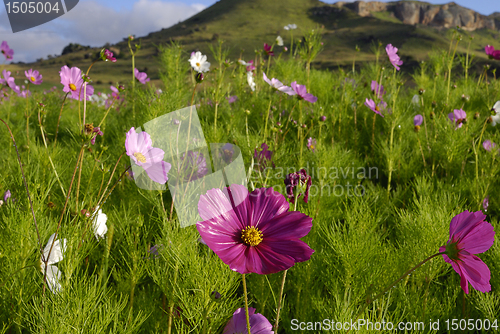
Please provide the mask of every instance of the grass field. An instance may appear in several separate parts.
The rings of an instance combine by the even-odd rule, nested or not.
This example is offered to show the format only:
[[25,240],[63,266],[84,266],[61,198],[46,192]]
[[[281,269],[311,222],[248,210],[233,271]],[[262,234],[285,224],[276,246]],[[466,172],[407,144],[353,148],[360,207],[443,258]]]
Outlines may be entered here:
[[[454,53],[460,31],[454,34],[410,72],[403,62],[400,72],[390,63],[383,44],[356,70],[322,70],[310,65],[325,55],[318,31],[306,33],[294,56],[280,56],[282,47],[274,46],[275,57],[255,56],[255,92],[247,82],[247,71],[229,50],[231,43],[214,44],[210,70],[198,85],[188,61],[191,53],[177,44],[160,48],[157,73],[143,57],[147,50],[138,50],[135,66],[157,79],[146,84],[131,83],[132,65],[127,55],[115,63],[99,61],[88,73],[94,81],[101,80],[95,91],[109,90],[109,82],[125,84],[124,89],[110,107],[66,98],[60,83],[54,92],[35,90],[30,98],[17,97],[7,85],[0,106],[0,118],[11,128],[16,146],[5,125],[1,123],[0,193],[10,192],[0,209],[0,333],[221,333],[235,311],[247,303],[274,325],[279,311],[279,333],[322,333],[328,324],[364,321],[395,326],[379,332],[395,332],[401,322],[408,333],[420,327],[426,333],[444,333],[474,321],[469,333],[495,330],[500,312],[500,248],[497,241],[479,256],[491,272],[491,292],[479,292],[470,285],[468,295],[461,289],[461,276],[439,254],[392,286],[400,276],[447,245],[452,218],[465,211],[482,211],[496,232],[499,227],[498,146],[482,144],[487,140],[500,144],[500,135],[490,119],[500,88],[493,67],[474,72],[466,37],[457,43],[465,53]],[[250,190],[272,187],[286,197],[285,175],[304,167],[312,180],[307,203],[300,197],[290,207],[312,218],[312,228],[302,240],[315,251],[307,261],[295,261],[283,281],[283,271],[266,275],[246,273],[246,295],[241,276],[201,241],[197,226],[180,227],[180,206],[175,205],[170,182],[165,190],[149,190],[137,186],[128,170],[133,162],[125,152],[126,132],[193,104],[200,121],[199,131],[188,134],[187,143],[230,143],[240,148]],[[49,237],[57,231],[59,240],[67,239],[60,258],[47,268],[57,267],[61,274],[46,285],[40,259]],[[315,103],[275,91],[263,80],[263,73],[288,85],[295,81],[318,99]],[[180,134],[170,131],[172,122],[151,134],[153,147],[168,147]],[[94,237],[92,215],[97,205],[107,216],[107,234]],[[82,130],[85,123],[92,123],[104,133],[92,144]],[[51,82],[57,82],[62,63],[38,69]],[[467,119],[453,122],[448,114],[463,109]],[[383,86],[386,93],[378,96],[372,91],[372,80]],[[272,153],[269,161],[258,154],[264,142]],[[368,98],[379,104],[378,115],[364,104]],[[180,160],[173,159],[169,178],[173,179]],[[375,331],[365,325],[351,331],[366,333]],[[417,130],[413,119],[420,114],[423,121]],[[216,164],[217,152],[211,149],[212,163]],[[23,177],[15,150],[20,154]],[[228,97],[238,96],[231,104]]]

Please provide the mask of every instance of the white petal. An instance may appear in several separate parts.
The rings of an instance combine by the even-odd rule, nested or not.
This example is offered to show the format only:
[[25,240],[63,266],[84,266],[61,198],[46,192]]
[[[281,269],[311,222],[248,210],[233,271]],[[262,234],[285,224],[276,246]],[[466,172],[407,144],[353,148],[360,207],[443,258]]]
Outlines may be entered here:
[[47,272],[46,279],[49,289],[55,294],[61,290],[61,286],[59,282],[61,278],[61,273],[57,267],[55,266],[49,265],[47,269]]
[[60,240],[56,240],[53,247],[49,257],[49,252],[53,242],[54,241],[55,233],[50,237],[48,242],[44,249],[44,255],[45,259],[49,258],[48,259],[47,263],[48,265],[56,263],[62,260],[63,258],[63,254],[65,250],[66,246],[66,239],[63,239],[62,246]]
[[103,213],[101,209],[97,212],[97,216],[98,217],[94,218],[95,214],[94,215],[92,219],[93,219],[93,223],[94,233],[96,237],[97,238],[102,237],[100,238],[104,238],[105,234],[106,234],[108,229],[106,224],[107,220],[107,215]]

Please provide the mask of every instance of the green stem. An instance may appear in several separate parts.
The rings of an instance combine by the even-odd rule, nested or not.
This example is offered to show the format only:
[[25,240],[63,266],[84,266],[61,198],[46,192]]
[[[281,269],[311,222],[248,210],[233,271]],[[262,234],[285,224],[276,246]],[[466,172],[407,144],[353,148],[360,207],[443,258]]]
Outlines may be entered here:
[[[278,333],[279,322],[280,312],[282,304],[282,300],[285,283],[287,272],[287,270],[284,270],[281,285],[279,298],[278,302],[278,306],[276,319],[275,323],[274,328],[275,333]],[[295,201],[295,205],[296,207],[297,200]]]
[[245,274],[242,274],[242,278],[244,294],[245,308],[246,321],[247,325],[248,334],[252,334],[251,331],[249,316],[248,303],[247,288],[246,283]]
[[265,142],[267,137],[267,132],[268,122],[270,114],[270,110],[272,101],[270,98],[268,109],[267,112],[267,116],[265,122],[265,128],[263,142]]
[[[29,102],[28,95],[26,95],[26,119],[27,117],[26,124],[27,142],[28,148],[29,150],[29,116],[30,118],[29,109]],[[28,81],[26,92],[29,91],[29,86],[30,82]]]
[[45,137],[44,129],[42,123],[41,125],[41,120],[39,117],[39,124],[41,132],[44,145],[46,149],[49,160],[50,163],[55,174],[57,180],[59,184],[64,197],[66,197],[66,194],[64,188],[60,179],[57,172],[49,153],[47,143]]
[[447,94],[447,98],[446,102],[448,105],[449,101],[449,97],[451,80],[451,71],[453,66],[453,62],[459,41],[458,38],[453,52],[453,53],[448,65],[448,75]]
[[69,93],[68,91],[65,96],[62,103],[58,119],[57,123],[55,136],[54,143],[53,147],[55,147],[57,140],[58,131],[61,117],[62,115],[63,108],[66,100]]

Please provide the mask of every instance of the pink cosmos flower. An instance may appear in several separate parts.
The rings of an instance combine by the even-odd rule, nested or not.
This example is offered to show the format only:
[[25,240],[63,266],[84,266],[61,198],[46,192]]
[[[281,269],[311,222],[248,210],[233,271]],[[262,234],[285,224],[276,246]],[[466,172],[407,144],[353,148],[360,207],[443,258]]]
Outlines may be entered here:
[[11,72],[6,70],[3,70],[2,73],[4,80],[3,78],[2,83],[6,83],[15,93],[20,94],[21,92],[21,88],[17,85],[15,83],[15,79],[9,75],[11,75]]
[[291,87],[293,90],[295,94],[290,94],[288,95],[293,95],[297,94],[297,95],[299,99],[303,99],[311,103],[315,103],[317,101],[317,97],[313,96],[312,94],[308,93],[305,85],[300,85],[295,81],[291,83]]
[[103,132],[100,129],[100,127],[94,127],[92,132],[96,134],[95,135],[91,140],[91,144],[94,145],[95,145],[95,142],[98,135],[101,136],[103,136]]
[[43,80],[42,81],[42,76],[37,70],[33,70],[31,69],[27,71],[25,71],[25,74],[29,82],[34,84],[37,85],[41,84]]
[[268,83],[271,87],[277,90],[285,93],[289,95],[294,95],[296,94],[291,87],[286,86],[281,82],[277,79],[274,78],[270,79],[267,77],[265,73],[263,73],[263,77],[264,81]]
[[6,60],[12,60],[13,58],[14,52],[13,50],[9,48],[8,43],[5,41],[3,41],[0,46],[0,52],[5,56]]
[[493,46],[487,45],[485,48],[485,52],[487,56],[488,54],[489,59],[493,59],[500,60],[500,50],[495,50]]
[[400,67],[398,67],[404,63],[399,59],[401,58],[397,55],[398,49],[398,48],[392,46],[392,44],[388,44],[386,47],[386,52],[388,56],[390,61],[395,68],[399,71],[400,69]]
[[489,140],[485,140],[482,145],[483,145],[483,148],[488,151],[491,152],[491,149],[496,147],[497,145],[493,142],[492,142]]
[[143,84],[145,84],[150,81],[150,78],[147,78],[147,74],[144,72],[138,72],[140,71],[136,68],[135,67],[134,73],[137,80]]
[[449,119],[456,124],[456,126],[455,130],[462,127],[463,123],[467,122],[466,121],[466,112],[461,109],[457,110],[456,108],[452,113],[448,114]]
[[107,61],[116,62],[116,58],[114,56],[113,58],[113,53],[107,49],[103,50],[105,51],[101,51],[101,58],[103,61]]
[[265,53],[269,56],[274,56],[274,52],[272,51],[272,47],[266,43],[264,43],[264,49]]
[[229,104],[231,104],[237,101],[237,99],[238,99],[236,95],[233,96],[226,97],[226,100],[227,98]]
[[365,103],[365,105],[369,108],[374,112],[382,117],[384,117],[385,116],[381,114],[381,110],[383,110],[386,108],[387,104],[386,102],[382,101],[380,101],[378,105],[371,99],[366,98]]
[[286,193],[292,204],[295,203],[295,194],[298,198],[304,195],[303,199],[306,204],[308,201],[309,191],[312,184],[312,180],[311,176],[307,175],[306,169],[302,169],[298,172],[291,173],[286,176],[284,181],[286,189]]
[[[70,98],[81,100],[84,95],[84,86],[83,88],[84,81],[82,77],[82,73],[80,69],[76,67],[70,68],[66,65],[61,68],[60,75],[61,79],[61,83],[64,87],[63,92],[67,93],[71,93]],[[91,85],[87,85],[86,90],[86,99],[88,99],[94,94],[94,89]]]
[[144,131],[137,134],[133,126],[126,135],[125,148],[126,146],[126,153],[135,163],[137,165],[144,168],[149,177],[154,181],[161,184],[165,184],[168,179],[167,174],[171,168],[171,164],[163,161],[164,152],[161,148],[152,148],[152,141],[150,135]]
[[311,137],[309,137],[307,143],[307,148],[309,149],[313,152],[315,152],[317,141]]
[[[271,323],[261,314],[255,312],[255,308],[248,307],[251,334],[274,334]],[[238,308],[234,313],[232,318],[227,324],[224,329],[222,334],[248,333],[245,310],[244,308]]]
[[264,274],[276,273],[290,268],[297,262],[307,261],[314,251],[304,242],[299,239],[308,234],[312,227],[312,218],[298,211],[289,212],[289,205],[284,196],[270,188],[257,188],[251,193],[242,185],[234,184],[223,190],[217,189],[211,189],[205,195],[201,195],[198,205],[199,214],[204,221],[197,223],[197,228],[202,238],[210,248],[233,270],[243,274],[251,273]]
[[461,286],[465,293],[469,294],[468,283],[469,281],[473,288],[482,292],[487,292],[491,291],[490,278],[490,271],[487,265],[479,258],[473,254],[482,253],[486,251],[493,245],[495,233],[492,225],[484,220],[487,217],[480,211],[474,212],[464,211],[453,218],[450,225],[449,239],[446,245],[440,247],[438,252],[444,252],[443,257],[446,262],[451,264],[453,268],[461,277]]
[[373,80],[372,79],[371,85],[371,89],[377,98],[382,99],[383,95],[387,94],[382,85],[379,85],[377,81]]
[[249,72],[255,70],[256,68],[253,63],[255,61],[251,60],[247,63],[249,65],[246,67],[246,71]]
[[422,124],[423,120],[423,116],[419,114],[414,117],[414,126],[420,126]]

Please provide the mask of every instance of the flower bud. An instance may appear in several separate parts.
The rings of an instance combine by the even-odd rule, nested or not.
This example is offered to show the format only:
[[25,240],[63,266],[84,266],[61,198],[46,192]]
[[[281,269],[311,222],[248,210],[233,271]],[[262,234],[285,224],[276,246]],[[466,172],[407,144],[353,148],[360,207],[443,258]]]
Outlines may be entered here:
[[196,74],[195,79],[197,83],[201,83],[204,79],[204,77],[203,73],[200,72]]
[[325,122],[326,120],[326,116],[321,116],[320,119],[321,122]]
[[248,110],[243,111],[248,115],[250,115],[251,111],[250,113],[250,110],[246,109]]
[[468,102],[469,102],[470,98],[471,97],[464,95],[466,94],[462,94],[461,99],[463,100],[461,101]]
[[301,126],[304,130],[305,128],[306,130],[307,126],[306,124],[302,124]]
[[480,113],[478,112],[477,111],[474,115],[474,119],[478,119],[480,117]]
[[417,125],[417,126],[414,127],[414,131],[417,132],[419,132],[420,128],[421,127]]
[[487,119],[487,123],[492,123],[493,121],[491,116]]
[[432,119],[434,119],[435,115],[436,114],[432,111],[431,110],[430,117]]
[[221,295],[219,292],[214,290],[210,294],[210,298],[214,301],[218,302],[221,301],[222,296]]
[[419,90],[419,95],[423,95],[425,93],[425,89],[421,88]]

